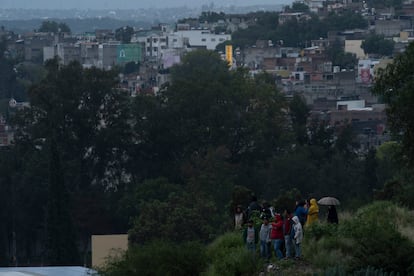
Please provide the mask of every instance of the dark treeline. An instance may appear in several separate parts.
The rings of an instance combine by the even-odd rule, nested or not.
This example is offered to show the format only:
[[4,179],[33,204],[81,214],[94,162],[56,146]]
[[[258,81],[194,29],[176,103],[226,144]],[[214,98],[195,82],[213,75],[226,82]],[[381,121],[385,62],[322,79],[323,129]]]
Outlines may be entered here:
[[[188,54],[180,64],[171,69],[171,82],[163,87],[157,95],[141,95],[131,98],[117,89],[118,79],[116,70],[83,69],[77,62],[63,67],[55,60],[47,62],[45,78],[30,85],[28,96],[32,107],[10,114],[14,128],[14,145],[0,150],[0,214],[3,222],[0,226],[0,265],[73,264],[90,264],[90,234],[129,233],[131,243],[142,244],[155,239],[166,239],[174,242],[191,241],[207,242],[232,227],[231,213],[235,204],[247,204],[252,192],[266,201],[294,203],[284,199],[297,190],[304,197],[337,196],[344,202],[358,202],[372,198],[374,189],[379,188],[393,176],[392,155],[379,159],[373,150],[365,156],[358,155],[351,128],[346,125],[331,127],[324,121],[310,119],[309,109],[299,95],[288,101],[275,87],[273,78],[263,73],[253,78],[243,69],[229,71],[226,63],[215,52],[197,51]],[[1,83],[11,85],[18,78],[10,73],[10,81]]]
[[[95,17],[97,18],[85,18],[81,19],[77,18],[68,18],[62,19],[54,18],[49,20],[69,26],[73,33],[80,34],[78,33],[93,32],[97,29],[108,29],[113,30],[127,25],[132,26],[139,28],[151,28],[151,22],[142,21],[126,20],[121,20],[113,18],[107,17],[101,18]],[[31,32],[35,28],[32,26],[40,26],[44,20],[40,18],[38,19],[28,19],[0,20],[0,26],[4,26],[8,30],[15,31],[13,32],[20,33]]]
[[325,38],[329,32],[338,32],[360,28],[363,29],[368,26],[368,22],[361,15],[349,10],[345,10],[341,14],[331,13],[322,19],[315,14],[309,13],[304,15],[299,19],[293,18],[279,25],[279,13],[275,12],[261,12],[257,14],[257,21],[255,25],[248,28],[236,31],[232,35],[232,44],[242,48],[254,45],[257,40],[272,40],[274,44],[280,44],[286,47],[306,47],[311,46],[311,40],[317,40],[321,38]]

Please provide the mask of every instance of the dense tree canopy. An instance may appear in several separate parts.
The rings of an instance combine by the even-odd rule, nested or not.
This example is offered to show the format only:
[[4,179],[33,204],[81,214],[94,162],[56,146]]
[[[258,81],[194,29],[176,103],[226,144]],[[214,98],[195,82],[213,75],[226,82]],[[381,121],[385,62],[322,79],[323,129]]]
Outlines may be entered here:
[[69,27],[66,23],[61,22],[59,23],[55,21],[51,21],[47,20],[48,21],[43,21],[41,25],[38,30],[40,32],[60,33],[64,33],[63,32],[67,33],[71,33],[71,31]]
[[132,27],[128,26],[124,26],[115,30],[115,38],[125,44],[127,44],[131,42],[131,38],[134,33],[134,29]]
[[[16,61],[6,55],[7,51],[7,42],[4,38],[0,37],[0,90],[0,99],[7,99],[7,103],[11,97],[21,101],[26,99],[26,94],[23,86],[18,80],[18,72],[15,66]],[[5,106],[0,106],[0,109],[3,114],[2,115],[6,117],[7,116],[6,112],[8,111],[3,107]]]
[[[155,95],[141,94],[134,98],[128,98],[118,90],[118,72],[83,68],[76,62],[63,67],[55,59],[46,65],[46,76],[40,81],[34,81],[29,93],[31,106],[15,115],[15,147],[0,151],[1,189],[6,194],[16,189],[12,203],[0,200],[2,211],[0,215],[7,221],[14,221],[18,227],[19,257],[28,259],[40,243],[44,254],[49,251],[51,263],[62,263],[58,252],[47,248],[62,248],[62,243],[56,242],[72,235],[69,230],[64,236],[52,235],[53,231],[65,226],[70,230],[70,224],[66,224],[71,218],[83,256],[87,256],[88,242],[91,234],[129,232],[132,243],[144,244],[161,237],[179,242],[191,240],[209,241],[232,226],[229,216],[235,204],[245,204],[252,192],[269,201],[275,200],[278,212],[282,207],[283,195],[301,194],[316,197],[328,194],[356,200],[372,196],[373,183],[378,186],[389,180],[389,174],[383,173],[377,184],[369,181],[377,167],[393,169],[382,161],[377,164],[373,152],[365,158],[357,155],[352,133],[347,126],[330,127],[325,121],[309,119],[309,110],[303,98],[296,94],[291,100],[286,98],[276,89],[274,77],[267,74],[250,75],[245,69],[231,70],[216,52],[201,50],[188,53],[180,64],[171,68],[171,80]],[[67,210],[62,209],[61,216],[52,211],[62,207],[50,198],[68,198]],[[0,225],[0,236],[6,242],[14,229]],[[11,211],[17,203],[23,209],[15,214]],[[162,234],[154,233],[153,228],[162,229]],[[6,248],[5,242],[0,239],[0,248]],[[68,217],[63,224],[58,217]]]
[[310,43],[310,41],[326,36],[329,31],[335,31],[339,32],[351,29],[367,27],[368,23],[360,14],[350,11],[346,11],[342,14],[330,13],[326,17],[321,18],[314,14],[298,19],[294,18],[282,24],[278,24],[278,13],[274,12],[268,12],[261,15],[256,24],[244,30],[239,30],[233,33],[232,40],[234,45],[241,48],[248,47],[255,44],[257,40],[262,40],[283,41],[283,45],[291,47],[306,47],[306,42]]
[[286,12],[309,12],[309,6],[304,3],[300,2],[293,2],[291,6],[287,6],[285,9]]
[[412,77],[414,73],[414,44],[410,44],[404,53],[396,57],[392,63],[388,65],[385,69],[379,70],[375,85],[372,92],[381,97],[384,102],[388,104],[387,111],[388,123],[395,136],[401,140],[406,154],[409,160],[414,161],[414,117],[411,110],[414,103],[414,95],[412,92],[414,85],[414,81]]
[[340,66],[340,68],[345,69],[353,70],[357,64],[358,61],[356,55],[351,53],[346,53],[344,52],[344,48],[339,40],[335,40],[326,50],[326,54],[329,60],[331,60],[333,66]]
[[361,47],[364,50],[365,54],[376,54],[380,56],[392,56],[395,42],[394,41],[389,39],[385,39],[384,36],[373,34],[369,36],[362,42]]
[[222,12],[204,11],[203,11],[199,17],[199,21],[202,22],[212,22],[210,23],[216,22],[220,20],[224,20],[226,15]]
[[[101,220],[111,220],[111,214],[103,212],[91,205],[86,211],[82,208],[74,208],[80,204],[86,202],[100,205],[101,194],[105,189],[114,188],[122,184],[125,145],[125,141],[130,137],[126,104],[126,97],[115,89],[117,81],[115,71],[104,71],[96,69],[83,69],[79,63],[74,62],[67,66],[60,67],[57,60],[51,60],[46,67],[48,72],[45,78],[29,90],[31,107],[20,111],[15,118],[15,141],[19,156],[30,156],[21,162],[26,171],[27,176],[15,183],[27,188],[27,181],[39,184],[40,193],[45,193],[52,201],[48,203],[48,214],[44,213],[46,200],[37,212],[38,221],[47,221],[47,235],[54,235],[47,244],[48,261],[54,264],[64,264],[62,257],[72,264],[76,263],[75,259],[66,258],[62,250],[69,252],[70,246],[65,241],[63,229],[70,232],[69,221],[75,219],[75,229],[79,234],[79,239],[89,239],[90,234],[114,228],[108,224],[102,225]],[[51,164],[49,170],[36,170],[37,165],[45,162]],[[82,219],[87,212],[91,218]],[[60,204],[69,210],[63,212]],[[33,250],[29,244],[28,251]],[[36,200],[33,204],[39,204]],[[101,218],[99,222],[96,218]]]

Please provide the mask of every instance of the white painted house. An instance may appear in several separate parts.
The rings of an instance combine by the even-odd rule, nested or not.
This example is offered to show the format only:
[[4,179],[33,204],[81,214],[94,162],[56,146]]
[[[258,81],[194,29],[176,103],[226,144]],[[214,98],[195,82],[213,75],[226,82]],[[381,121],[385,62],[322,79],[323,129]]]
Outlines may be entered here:
[[175,36],[188,39],[188,43],[190,47],[203,47],[209,50],[215,50],[217,45],[224,42],[224,41],[231,40],[231,34],[216,34],[212,33],[208,30],[181,30],[174,32]]

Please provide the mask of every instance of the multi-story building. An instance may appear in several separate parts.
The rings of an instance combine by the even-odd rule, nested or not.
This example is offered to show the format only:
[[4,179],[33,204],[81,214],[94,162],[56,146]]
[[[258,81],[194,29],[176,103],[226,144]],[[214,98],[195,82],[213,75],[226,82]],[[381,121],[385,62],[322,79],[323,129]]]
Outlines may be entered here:
[[81,58],[81,62],[84,67],[89,67],[96,66],[96,68],[99,64],[99,43],[95,42],[81,42],[80,44]]
[[137,43],[141,43],[143,44],[144,52],[144,56],[151,59],[151,58],[155,59],[160,56],[163,50],[167,49],[168,45],[168,37],[165,32],[159,31],[147,31],[143,32],[139,32],[135,35],[133,37],[130,42]]
[[388,37],[399,36],[400,32],[405,29],[410,29],[411,27],[411,20],[409,19],[404,20],[400,19],[396,20],[375,20],[375,33],[379,35],[384,35],[382,36]]
[[117,64],[118,55],[117,54],[118,45],[121,43],[117,42],[113,42],[111,43],[104,43],[99,45],[98,55],[99,57],[98,67],[104,69],[110,69]]
[[82,62],[81,57],[81,49],[79,44],[58,43],[53,46],[51,46],[43,47],[43,62],[47,61],[46,60],[54,58],[56,56],[58,57],[60,62],[65,65],[69,64],[72,61],[77,61],[81,63]]
[[308,18],[309,16],[302,12],[294,12],[292,13],[280,13],[279,16],[278,22],[280,25],[284,24],[289,21],[293,19],[300,20],[304,18]]
[[24,52],[25,60],[37,63],[42,63],[43,61],[43,47],[46,47],[51,46],[56,42],[55,37],[54,35],[47,33],[37,33],[30,35],[26,35],[24,39]]
[[215,34],[208,30],[178,30],[172,34],[175,36],[184,40],[187,39],[189,47],[204,48],[208,50],[215,50],[218,44],[231,40],[231,34]]
[[316,13],[324,9],[324,3],[327,1],[325,0],[306,0],[302,1],[308,6],[310,11]]

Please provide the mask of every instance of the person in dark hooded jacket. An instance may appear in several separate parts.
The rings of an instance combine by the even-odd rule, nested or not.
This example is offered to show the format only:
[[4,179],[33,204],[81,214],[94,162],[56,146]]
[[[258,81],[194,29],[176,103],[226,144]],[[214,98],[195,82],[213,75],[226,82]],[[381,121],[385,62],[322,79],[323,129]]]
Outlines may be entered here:
[[252,212],[255,211],[261,212],[262,208],[258,202],[257,201],[257,197],[253,195],[251,198],[251,201],[247,209],[248,217],[249,220],[251,217]]
[[338,224],[338,217],[336,209],[334,205],[331,205],[328,207],[328,211],[327,222],[330,223]]

